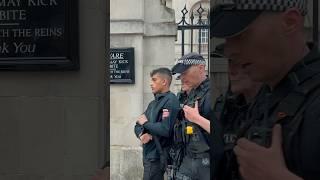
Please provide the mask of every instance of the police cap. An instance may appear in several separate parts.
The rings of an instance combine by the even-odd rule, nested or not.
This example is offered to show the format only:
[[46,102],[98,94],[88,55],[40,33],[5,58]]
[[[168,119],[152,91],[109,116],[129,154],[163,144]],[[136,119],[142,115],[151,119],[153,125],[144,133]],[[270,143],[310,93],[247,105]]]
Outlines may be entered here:
[[194,65],[202,64],[205,65],[206,63],[205,59],[199,54],[197,53],[192,52],[192,53],[187,54],[183,56],[180,58],[172,69],[172,74],[181,73],[182,73],[188,69],[190,67]]
[[278,12],[282,12],[290,8],[297,8],[303,16],[307,14],[307,0],[216,0],[216,2],[211,13],[210,18],[211,32],[211,36],[216,37],[222,38],[231,37],[236,35],[246,30],[249,24],[255,20],[262,12],[267,11]]

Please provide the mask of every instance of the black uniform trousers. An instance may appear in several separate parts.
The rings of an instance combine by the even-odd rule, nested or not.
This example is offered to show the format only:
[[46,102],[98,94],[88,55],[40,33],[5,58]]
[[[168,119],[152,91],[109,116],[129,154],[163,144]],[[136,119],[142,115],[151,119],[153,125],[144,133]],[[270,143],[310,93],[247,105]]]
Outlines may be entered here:
[[209,153],[206,154],[208,154],[207,157],[191,157],[187,155],[184,158],[178,172],[177,171],[176,178],[178,180],[210,180],[210,160]]

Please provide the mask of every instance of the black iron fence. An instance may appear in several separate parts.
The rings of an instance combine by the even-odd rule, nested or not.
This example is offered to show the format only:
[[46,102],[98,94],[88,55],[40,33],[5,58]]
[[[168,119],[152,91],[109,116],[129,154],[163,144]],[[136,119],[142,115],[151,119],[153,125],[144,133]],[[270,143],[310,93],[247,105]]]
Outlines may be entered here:
[[209,58],[209,23],[209,10],[205,10],[200,3],[200,6],[196,9],[188,11],[185,4],[184,8],[181,10],[182,16],[181,21],[177,23],[178,27],[178,35],[180,31],[181,33],[181,53],[182,57],[185,54],[186,46],[189,46],[188,49],[191,52],[197,52],[200,54],[204,55],[204,57],[208,57]]

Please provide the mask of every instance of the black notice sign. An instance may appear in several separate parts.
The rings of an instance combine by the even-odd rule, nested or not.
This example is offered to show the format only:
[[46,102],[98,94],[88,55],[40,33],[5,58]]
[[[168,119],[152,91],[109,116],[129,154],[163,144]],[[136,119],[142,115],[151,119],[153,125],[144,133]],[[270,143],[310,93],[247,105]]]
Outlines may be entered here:
[[117,84],[134,84],[135,80],[134,65],[134,48],[118,48],[116,49],[110,49],[110,68],[109,66],[110,72],[110,83]]
[[78,5],[77,0],[0,0],[0,69],[5,70],[35,70],[58,69],[62,70],[75,69],[79,69],[78,44]]

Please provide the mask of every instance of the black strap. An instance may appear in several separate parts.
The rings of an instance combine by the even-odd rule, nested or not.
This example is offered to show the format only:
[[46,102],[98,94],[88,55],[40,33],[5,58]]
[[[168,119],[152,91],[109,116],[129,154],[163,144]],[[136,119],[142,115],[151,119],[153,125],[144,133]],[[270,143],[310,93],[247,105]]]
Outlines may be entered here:
[[[160,142],[159,137],[157,135],[151,134],[156,146],[157,151],[159,152],[160,158],[160,167],[162,171],[165,171],[167,166],[167,158],[166,154],[165,154]],[[151,114],[152,112],[152,118],[158,118],[159,112],[163,107],[169,100],[169,98],[168,96],[164,96],[162,100],[158,105],[157,107],[159,108],[155,109],[153,107]],[[154,120],[151,122],[157,122],[158,119]],[[157,116],[154,116],[153,113],[157,113]]]
[[[162,100],[158,106],[157,107],[159,108],[155,109],[153,107],[152,112],[152,114],[155,113],[159,113],[159,112],[165,104],[166,103],[169,101],[169,97],[168,96],[164,96]],[[152,136],[156,145],[157,150],[159,153],[161,157],[163,154],[163,149],[160,142],[158,137],[156,135],[152,134]],[[152,119],[153,118],[156,118],[154,117],[158,118],[158,114],[157,115],[157,116],[152,115]],[[157,122],[157,118],[156,120],[151,121],[153,122]]]
[[154,141],[158,152],[159,152],[159,153],[161,157],[164,153],[163,154],[163,149],[157,136],[156,135],[152,135]]

